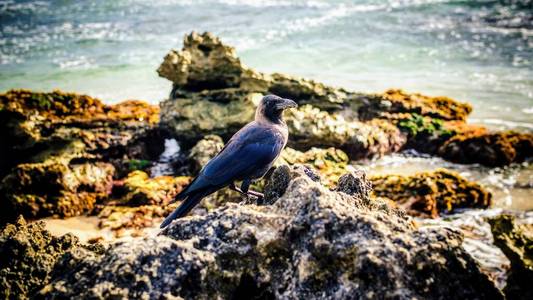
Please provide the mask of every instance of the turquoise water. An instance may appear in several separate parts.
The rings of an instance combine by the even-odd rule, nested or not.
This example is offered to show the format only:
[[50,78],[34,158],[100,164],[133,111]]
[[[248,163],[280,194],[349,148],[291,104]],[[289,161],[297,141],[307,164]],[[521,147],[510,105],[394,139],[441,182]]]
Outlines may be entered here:
[[100,1],[0,1],[0,89],[25,88],[48,90],[56,88],[90,94],[111,102],[127,99],[143,99],[155,103],[165,98],[170,90],[170,82],[158,77],[155,71],[169,49],[181,47],[183,35],[191,31],[211,31],[236,48],[244,63],[263,72],[282,72],[311,78],[358,91],[377,92],[393,87],[435,95],[447,95],[473,104],[475,110],[471,121],[497,127],[533,129],[533,1],[440,1],[436,0],[330,1],[249,1],[241,0],[207,1],[164,0],[154,1],[128,0]]

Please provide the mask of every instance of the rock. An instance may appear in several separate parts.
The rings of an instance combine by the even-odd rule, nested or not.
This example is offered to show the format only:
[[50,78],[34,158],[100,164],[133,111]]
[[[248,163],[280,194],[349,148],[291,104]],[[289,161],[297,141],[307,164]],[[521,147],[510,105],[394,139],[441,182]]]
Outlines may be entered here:
[[326,185],[332,187],[337,184],[338,179],[342,174],[346,173],[349,168],[349,157],[341,150],[330,147],[329,149],[313,148],[305,152],[298,151],[287,147],[282,152],[275,164],[279,166],[285,164],[289,165],[302,164],[310,166],[319,172]]
[[287,123],[290,129],[290,146],[300,150],[307,150],[311,147],[334,147],[345,150],[352,159],[366,158],[396,151],[404,144],[405,138],[395,126],[381,122],[365,123],[359,122],[353,113],[339,114],[347,107],[354,107],[363,102],[357,98],[358,94],[312,81],[276,73],[268,75],[253,71],[242,64],[236,56],[233,48],[223,44],[219,39],[206,32],[201,35],[193,33],[185,37],[183,49],[179,51],[171,51],[166,57],[158,71],[160,75],[172,81],[174,86],[170,98],[161,104],[161,126],[173,134],[186,149],[191,147],[206,135],[211,134],[219,135],[226,141],[239,129],[254,118],[255,108],[263,95],[271,93],[294,99],[303,107],[287,115]]
[[104,104],[99,100],[88,96],[56,91],[49,93],[34,92],[27,90],[12,90],[0,95],[0,115],[3,121],[0,125],[0,206],[0,223],[11,221],[21,213],[28,218],[35,218],[49,216],[68,217],[91,211],[99,200],[108,196],[111,190],[113,176],[122,177],[130,168],[140,166],[144,159],[155,157],[163,150],[162,134],[156,126],[159,118],[159,107],[132,100],[109,106]]
[[84,144],[84,151],[111,162],[116,158],[120,158],[120,163],[129,159],[139,159],[158,155],[163,150],[161,133],[156,127],[159,117],[159,108],[140,101],[127,101],[111,106],[103,104],[100,100],[88,96],[58,91],[47,93],[34,92],[27,90],[12,90],[0,95],[0,116],[4,122],[0,126],[0,139],[5,142],[0,145],[0,171],[0,177],[6,174],[10,169],[18,164],[34,160],[32,157],[55,148],[57,144],[67,144],[77,140]]
[[336,190],[347,194],[362,200],[365,201],[370,199],[370,194],[372,190],[372,186],[371,182],[366,180],[366,173],[361,170],[354,170],[353,172],[347,173],[343,175],[339,178],[338,183]]
[[222,103],[203,100],[199,96],[188,98],[181,98],[166,100],[161,103],[161,126],[174,134],[181,144],[187,148],[192,146],[206,135],[218,135],[227,140],[237,131],[247,123],[253,120],[255,112],[255,106],[258,102],[261,96],[257,94],[251,94],[234,100],[228,103]]
[[533,281],[533,224],[517,224],[513,216],[504,214],[495,218],[489,219],[489,221],[494,238],[495,245],[499,247],[511,262],[511,269],[504,292],[508,299],[529,299],[533,298],[533,292],[530,285]]
[[194,173],[198,173],[201,169],[204,166],[223,149],[224,145],[223,139],[218,136],[214,135],[208,135],[203,139],[198,142],[189,152],[189,158],[192,162],[193,168],[192,168]]
[[451,299],[482,298],[503,299],[500,292],[461,246],[462,236],[459,232],[441,228],[417,229],[403,213],[378,201],[364,201],[343,192],[330,191],[307,176],[302,167],[294,166],[288,171],[290,179],[285,192],[273,205],[262,206],[229,204],[206,215],[180,219],[171,224],[161,235],[134,239],[113,244],[100,256],[77,260],[75,265],[62,274],[59,268],[50,284],[41,290],[40,298],[153,298],[236,299],[273,298],[296,299],[369,298],[398,298]]
[[401,130],[407,133],[407,141],[403,148],[410,149],[414,149],[422,153],[426,153],[434,155],[439,155],[438,151],[441,146],[454,135],[458,133],[456,130],[463,127],[463,126],[454,121],[446,122],[440,119],[428,117],[424,117],[415,113],[411,113],[408,118],[398,120],[397,126]]
[[471,164],[472,163],[477,163],[492,167],[504,166],[514,162],[521,162],[533,157],[533,134],[529,133],[519,133],[511,131],[497,132],[492,133],[482,129],[478,130],[473,130],[457,134],[445,142],[438,151],[441,156],[449,160],[454,162]]
[[2,229],[0,233],[0,255],[2,258],[0,261],[0,297],[3,299],[27,299],[32,298],[35,293],[39,291],[41,287],[48,283],[50,274],[59,258],[67,251],[79,246],[77,238],[70,233],[60,237],[53,237],[49,232],[44,229],[44,222],[38,222],[27,224],[23,218],[19,218],[15,224],[9,224]]
[[150,178],[148,174],[142,171],[132,171],[124,180],[115,183],[113,197],[116,198],[121,205],[133,206],[146,205],[166,205],[171,202],[174,198],[183,188],[189,184],[191,178],[187,176],[180,176],[176,177],[170,176],[161,176]]
[[391,175],[378,175],[370,177],[374,191],[375,196],[388,198],[393,200],[400,206],[406,209],[411,215],[430,217],[437,217],[439,213],[448,213],[460,208],[486,208],[490,206],[492,197],[491,193],[478,184],[467,180],[455,172],[444,169],[438,169],[432,172],[424,172],[415,174],[411,176]]
[[114,233],[115,237],[121,237],[127,235],[128,230],[131,236],[140,235],[140,233],[143,229],[159,225],[163,218],[176,209],[180,202],[164,205],[147,205],[131,206],[109,205],[104,206],[98,214],[99,221],[98,226],[101,229],[109,229]]
[[405,142],[405,138],[396,127],[384,122],[376,121],[372,123],[365,123],[357,121],[352,121],[345,119],[342,115],[335,113],[329,113],[320,110],[309,105],[305,105],[296,110],[289,110],[286,114],[286,122],[289,128],[289,141],[288,145],[302,151],[311,147],[335,147],[343,150],[348,154],[351,159],[369,158],[383,155],[384,154],[398,151]]
[[194,32],[185,36],[183,49],[180,51],[173,50],[168,53],[158,70],[159,75],[168,79],[174,83],[187,90],[198,91],[209,89],[216,89],[240,87],[243,82],[243,77],[247,78],[260,77],[260,75],[243,66],[237,57],[234,48],[223,44],[217,37],[209,33],[199,34]]
[[375,118],[379,118],[393,120],[404,119],[407,114],[415,114],[443,120],[457,120],[464,121],[473,109],[468,103],[462,103],[447,97],[431,97],[422,95],[417,93],[409,94],[402,90],[397,90],[391,89],[382,94],[366,95],[362,95],[359,99],[366,103],[359,108],[359,114],[361,118],[367,120]]
[[20,215],[33,219],[49,216],[64,217],[70,217],[91,211],[99,200],[104,198],[110,193],[113,181],[114,167],[108,163],[98,162],[73,164],[67,155],[57,157],[51,156],[43,162],[20,164],[13,169],[11,173],[4,177],[0,184],[0,223],[10,222]]

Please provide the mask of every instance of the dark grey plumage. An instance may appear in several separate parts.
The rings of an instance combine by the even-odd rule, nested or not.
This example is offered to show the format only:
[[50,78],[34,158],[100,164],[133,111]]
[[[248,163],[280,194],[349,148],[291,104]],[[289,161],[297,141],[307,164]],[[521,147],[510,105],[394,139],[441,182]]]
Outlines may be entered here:
[[[270,168],[288,141],[288,129],[282,118],[282,114],[285,109],[298,106],[294,101],[273,95],[266,95],[261,101],[256,111],[255,120],[249,123],[241,129],[232,137],[221,151],[203,167],[198,176],[175,198],[184,202],[164,220],[160,227],[164,228],[173,220],[184,216],[206,196],[222,188],[229,186],[245,194],[261,196],[258,192],[248,191],[249,186],[253,180],[263,177]],[[243,181],[240,190],[234,187],[234,181]]]

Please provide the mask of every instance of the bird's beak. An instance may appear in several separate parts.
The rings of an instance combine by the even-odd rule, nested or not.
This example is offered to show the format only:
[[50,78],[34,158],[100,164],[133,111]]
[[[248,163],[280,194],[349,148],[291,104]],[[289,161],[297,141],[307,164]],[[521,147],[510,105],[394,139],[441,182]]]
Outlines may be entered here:
[[290,99],[283,99],[283,101],[277,104],[276,107],[281,110],[283,110],[289,108],[294,108],[298,107],[297,103],[294,101]]

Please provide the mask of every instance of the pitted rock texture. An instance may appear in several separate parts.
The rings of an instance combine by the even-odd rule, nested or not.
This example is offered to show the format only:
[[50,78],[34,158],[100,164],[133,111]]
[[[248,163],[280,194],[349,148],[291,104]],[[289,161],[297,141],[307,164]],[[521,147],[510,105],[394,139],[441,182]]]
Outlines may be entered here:
[[66,252],[79,246],[77,238],[71,234],[69,234],[59,237],[53,237],[49,232],[44,229],[44,223],[42,222],[27,224],[23,218],[19,218],[16,223],[5,226],[0,232],[0,297],[3,299],[28,299],[38,292],[41,287],[47,283],[54,266],[60,257]]
[[[143,298],[166,299],[177,297],[188,299],[337,299],[341,298],[396,299],[503,299],[500,292],[461,246],[462,234],[451,230],[434,228],[417,229],[403,212],[389,207],[386,203],[364,199],[369,191],[363,191],[354,196],[344,192],[332,191],[310,178],[302,165],[284,168],[290,179],[285,190],[273,205],[262,206],[229,204],[206,215],[185,218],[175,221],[159,236],[140,238],[111,245],[101,257],[90,256],[79,259],[67,275],[57,272],[51,283],[41,291],[41,298],[65,298],[72,297],[97,298]],[[339,190],[348,190],[346,186],[359,186],[365,189],[366,184],[354,183],[362,177],[352,176],[345,180]]]

